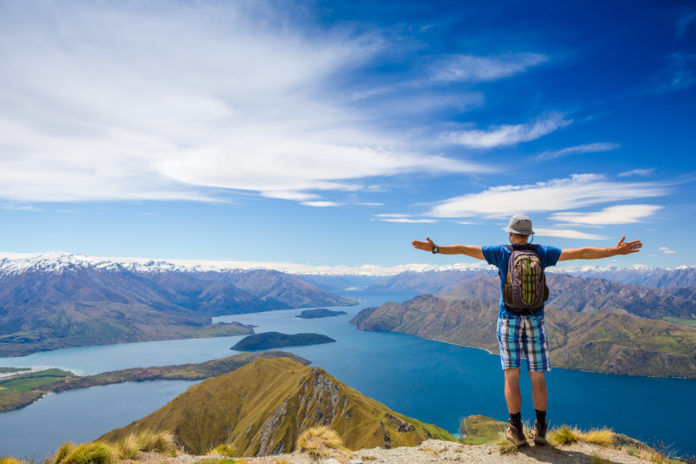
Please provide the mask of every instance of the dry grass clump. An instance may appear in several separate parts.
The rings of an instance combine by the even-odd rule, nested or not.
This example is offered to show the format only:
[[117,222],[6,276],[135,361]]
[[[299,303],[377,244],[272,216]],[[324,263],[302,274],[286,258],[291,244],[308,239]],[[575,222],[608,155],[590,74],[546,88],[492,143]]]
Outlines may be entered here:
[[589,431],[580,434],[580,439],[585,442],[599,445],[604,446],[612,446],[614,442],[615,434],[611,429],[603,428],[605,429],[593,429]]
[[327,458],[331,457],[341,461],[347,460],[351,456],[351,452],[345,447],[341,438],[336,432],[324,426],[313,427],[306,430],[301,434],[297,441],[297,447],[311,456],[315,458]]
[[554,445],[569,445],[576,442],[582,442],[609,447],[614,447],[616,435],[612,430],[607,428],[597,429],[592,429],[586,432],[576,428],[572,428],[566,425],[564,425],[559,428],[550,430],[547,437],[549,442]]
[[679,464],[681,461],[669,457],[647,446],[641,447],[631,445],[620,448],[629,454],[644,460],[650,461],[656,464]]
[[231,458],[226,458],[221,459],[217,458],[207,458],[197,461],[196,460],[196,464],[247,464],[247,461],[244,459],[239,460]]
[[140,449],[137,436],[134,434],[129,434],[114,445],[118,455],[119,459],[134,459],[137,455]]
[[15,458],[9,456],[5,456],[5,457],[0,458],[0,464],[25,464],[24,462]]
[[566,425],[564,425],[557,429],[550,430],[547,435],[547,441],[553,445],[569,445],[579,441],[581,441],[582,432],[576,428],[571,428]]
[[52,464],[114,464],[117,458],[115,449],[109,443],[98,442],[86,443],[76,445],[70,442],[62,444],[52,461]]
[[137,438],[138,446],[140,451],[166,453],[174,455],[176,454],[177,448],[174,436],[171,432],[166,431],[154,432],[145,430],[137,434]]
[[[674,464],[679,462],[642,443],[632,440],[632,444],[622,444],[619,436],[610,429],[594,429],[584,432],[576,428],[571,428],[565,425],[559,428],[549,431],[548,436],[549,443],[556,445],[569,445],[576,442],[584,442],[617,449],[624,451],[633,456],[658,464]],[[598,456],[593,456],[592,461],[594,463],[600,464],[608,461]]]
[[209,455],[221,455],[227,457],[233,457],[239,454],[236,448],[232,445],[223,443],[214,448],[207,453]]
[[498,440],[494,443],[497,445],[500,454],[512,454],[518,452],[518,447],[513,443],[507,439],[504,432],[500,432]]

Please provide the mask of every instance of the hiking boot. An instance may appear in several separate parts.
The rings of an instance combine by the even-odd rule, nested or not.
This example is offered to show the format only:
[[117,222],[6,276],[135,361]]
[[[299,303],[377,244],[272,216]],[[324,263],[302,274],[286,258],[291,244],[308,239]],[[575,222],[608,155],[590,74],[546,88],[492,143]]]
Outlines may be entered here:
[[522,427],[518,428],[514,425],[510,424],[506,432],[506,439],[510,441],[518,447],[524,446],[528,444],[522,430]]
[[547,424],[542,424],[535,420],[534,428],[530,432],[530,438],[532,438],[535,444],[540,445],[546,445],[547,443],[546,437],[547,429]]

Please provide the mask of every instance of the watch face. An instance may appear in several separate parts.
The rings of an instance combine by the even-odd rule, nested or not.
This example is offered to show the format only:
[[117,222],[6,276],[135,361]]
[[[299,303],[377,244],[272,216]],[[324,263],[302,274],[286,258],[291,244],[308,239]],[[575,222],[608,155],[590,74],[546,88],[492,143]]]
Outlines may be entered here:
[[432,251],[434,254],[439,252],[439,247],[435,246]]

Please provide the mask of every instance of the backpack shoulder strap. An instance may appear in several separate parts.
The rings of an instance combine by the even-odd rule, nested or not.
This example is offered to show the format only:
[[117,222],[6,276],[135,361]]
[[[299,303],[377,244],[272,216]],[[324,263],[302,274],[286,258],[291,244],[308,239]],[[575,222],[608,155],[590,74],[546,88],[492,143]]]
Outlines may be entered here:
[[531,244],[527,246],[529,247],[528,248],[533,251],[536,252],[539,247],[539,244]]

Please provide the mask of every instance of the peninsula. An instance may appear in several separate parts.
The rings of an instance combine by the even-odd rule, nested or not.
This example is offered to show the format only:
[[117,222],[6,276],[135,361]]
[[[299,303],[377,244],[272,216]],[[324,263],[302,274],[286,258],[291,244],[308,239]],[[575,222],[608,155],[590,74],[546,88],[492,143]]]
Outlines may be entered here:
[[136,382],[160,380],[200,380],[225,374],[254,361],[260,359],[284,357],[292,359],[307,366],[310,361],[290,353],[278,351],[267,351],[259,354],[244,353],[196,364],[189,364],[127,369],[102,373],[90,376],[77,376],[70,372],[57,369],[52,369],[24,374],[0,381],[0,413],[24,407],[36,401],[48,393],[55,393],[96,386],[130,382]]

